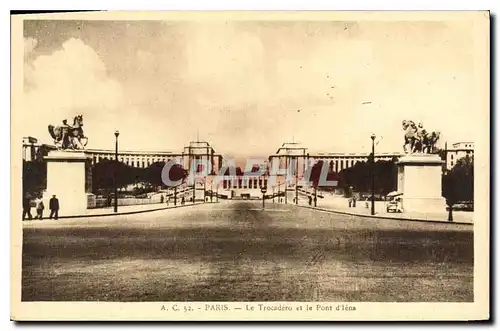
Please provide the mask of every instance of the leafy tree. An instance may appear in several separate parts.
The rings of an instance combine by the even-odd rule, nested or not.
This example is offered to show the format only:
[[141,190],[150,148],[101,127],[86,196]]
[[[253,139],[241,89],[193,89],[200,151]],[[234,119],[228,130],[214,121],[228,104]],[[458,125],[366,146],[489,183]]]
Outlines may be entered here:
[[179,181],[180,180],[184,181],[187,177],[188,175],[188,171],[183,168],[182,165],[178,164],[174,164],[170,169],[168,174],[170,181],[175,182]]
[[466,157],[459,159],[456,164],[443,178],[443,195],[446,199],[449,206],[450,206],[459,202],[472,202],[474,199],[474,166],[473,157],[467,156]]
[[[116,183],[119,188],[132,184],[142,183],[144,187],[140,193],[145,193],[144,190],[148,192],[152,191],[156,187],[167,187],[162,179],[162,173],[165,163],[163,162],[156,162],[145,168],[138,168],[129,166],[124,163],[106,159],[94,165],[93,170],[93,188],[94,192],[103,191],[109,194],[114,189],[115,171],[116,168]],[[180,164],[174,164],[169,171],[169,176],[172,181],[184,180],[188,174]]]
[[[352,167],[344,169],[340,172],[340,185],[347,192],[351,186],[355,191],[362,192],[371,192],[372,180],[371,171],[371,156],[368,162],[358,162]],[[389,161],[380,160],[375,162],[374,166],[375,190],[376,194],[386,195],[388,193],[397,189],[397,175],[396,160],[394,159]]]
[[144,180],[145,175],[144,174],[145,169],[132,167],[125,164],[125,163],[104,159],[92,167],[92,184],[93,192],[104,191],[107,195],[113,191],[115,183],[115,170],[116,172],[116,184],[118,188],[126,186],[130,184],[137,183]]
[[165,186],[165,185],[162,180],[162,171],[166,163],[162,162],[155,162],[145,169],[143,173],[144,177],[143,176],[144,181],[150,184],[155,187],[161,186]]
[[[311,167],[310,181],[314,187],[319,188],[321,188],[325,190],[331,190],[336,188],[337,187],[330,186],[320,182],[321,174],[324,164],[325,163],[321,160]],[[340,178],[340,176],[336,173],[332,171],[332,168],[327,166],[327,173],[326,180],[330,182],[335,181],[339,182]]]
[[28,161],[23,160],[23,168],[22,179],[23,195],[38,196],[43,192],[46,187],[47,183],[46,179],[47,177],[47,166],[46,162],[42,160]]

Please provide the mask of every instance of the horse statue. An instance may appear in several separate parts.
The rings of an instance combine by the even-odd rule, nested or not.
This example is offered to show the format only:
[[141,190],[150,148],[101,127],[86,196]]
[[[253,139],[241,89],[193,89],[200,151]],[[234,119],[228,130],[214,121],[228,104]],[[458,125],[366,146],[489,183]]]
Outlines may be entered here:
[[417,134],[418,129],[414,122],[412,121],[403,120],[402,123],[402,127],[405,132],[403,148],[405,153],[413,153],[415,150],[416,145],[419,140]]
[[63,120],[63,124],[59,126],[49,125],[48,130],[54,141],[55,146],[60,150],[79,150],[84,149],[88,142],[88,138],[84,135],[83,128],[83,115],[78,115],[74,117],[72,125],[67,124],[67,120]]
[[425,144],[424,140],[428,133],[427,132],[423,127],[423,123],[419,123],[416,127],[416,139],[414,145],[414,147],[412,153],[416,152],[420,153],[424,153],[425,145]]
[[413,121],[408,121],[404,120],[402,123],[403,129],[405,132],[403,149],[406,154],[418,153],[422,153],[431,154],[436,152],[436,144],[439,139],[440,133],[435,131],[431,132],[427,132],[423,127],[422,123],[419,123],[417,127]]
[[436,144],[439,139],[440,135],[440,131],[434,131],[430,133],[427,133],[424,137],[423,143],[424,147],[422,151],[423,153],[432,154],[436,152]]

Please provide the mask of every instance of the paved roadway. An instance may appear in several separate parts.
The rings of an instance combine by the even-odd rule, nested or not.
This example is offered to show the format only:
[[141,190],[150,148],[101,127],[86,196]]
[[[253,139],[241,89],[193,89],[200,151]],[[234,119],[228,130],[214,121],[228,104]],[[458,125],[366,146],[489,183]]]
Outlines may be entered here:
[[289,205],[266,203],[267,210],[262,212],[260,203],[240,201],[211,204],[127,216],[39,221],[24,225],[22,288],[22,300],[93,301],[368,301],[473,301],[473,234],[470,226],[466,225],[407,222],[331,214]]

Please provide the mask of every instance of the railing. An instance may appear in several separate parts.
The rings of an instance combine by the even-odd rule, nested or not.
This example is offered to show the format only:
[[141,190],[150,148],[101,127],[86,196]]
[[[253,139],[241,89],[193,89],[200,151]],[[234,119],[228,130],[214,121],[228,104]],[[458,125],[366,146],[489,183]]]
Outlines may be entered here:
[[[118,198],[117,202],[118,206],[142,205],[150,204],[154,204],[161,203],[160,199],[155,197],[154,199],[152,198]],[[108,200],[110,199],[102,198],[96,198],[95,201],[95,207],[92,208],[99,208],[110,207],[114,206],[114,199]]]

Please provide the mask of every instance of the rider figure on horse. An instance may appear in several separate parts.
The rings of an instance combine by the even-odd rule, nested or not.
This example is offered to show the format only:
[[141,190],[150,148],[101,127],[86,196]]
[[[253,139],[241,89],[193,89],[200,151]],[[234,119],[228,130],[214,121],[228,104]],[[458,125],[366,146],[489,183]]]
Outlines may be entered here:
[[67,123],[67,119],[64,119],[62,122],[62,136],[61,141],[62,139],[62,144],[63,148],[68,148],[70,144],[70,140],[69,138],[72,133],[73,127]]
[[425,145],[425,140],[427,133],[425,129],[423,128],[423,124],[420,122],[418,125],[417,129],[416,134],[418,140],[417,144],[418,150],[418,152],[423,152]]
[[54,140],[54,145],[60,150],[79,150],[84,149],[88,142],[88,138],[84,135],[82,127],[83,127],[83,115],[76,115],[71,126],[65,118],[62,122],[62,125],[57,126],[49,125],[48,128],[49,133]]

